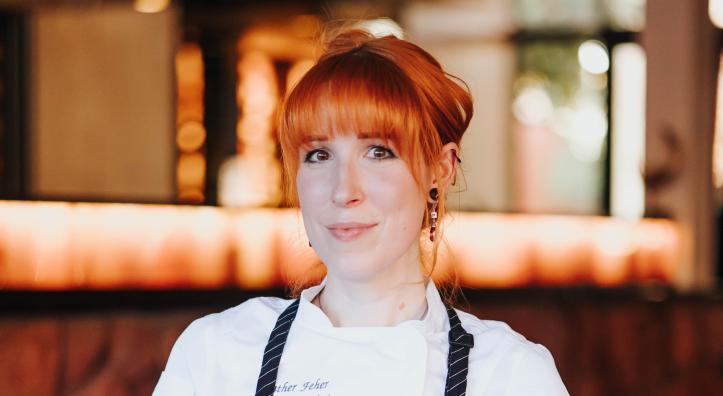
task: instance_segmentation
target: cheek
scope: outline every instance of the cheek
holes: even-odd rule
[[[329,185],[323,181],[323,178],[315,177],[314,174],[307,172],[300,171],[297,173],[296,184],[300,207],[312,210],[321,203],[321,198],[328,194]]]
[[[389,219],[393,219],[392,226],[398,231],[410,232],[411,231],[418,231],[421,226],[421,222],[424,211],[424,202],[420,196],[419,190],[411,174],[405,171],[389,172],[383,177],[377,178],[378,182],[373,184],[369,189],[368,197],[385,215]]]
[[[320,247],[323,251],[323,244],[320,236],[322,233],[318,225],[324,211],[328,209],[324,198],[329,196],[329,183],[319,179],[319,177],[310,172],[299,171],[296,180],[296,185],[300,209],[303,220],[304,227],[308,238],[314,241],[317,251]]]

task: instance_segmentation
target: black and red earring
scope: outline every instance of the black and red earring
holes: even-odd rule
[[[429,237],[432,242],[434,241],[434,237],[437,225],[438,211],[438,191],[436,187],[431,189],[429,194],[431,199],[433,200],[432,207],[430,213],[430,233]]]

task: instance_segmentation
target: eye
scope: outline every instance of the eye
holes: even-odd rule
[[[390,158],[394,158],[396,157],[391,149],[384,146],[379,145],[375,145],[370,147],[368,153],[370,153],[372,159],[378,160],[382,160]]]
[[[307,153],[305,156],[304,162],[309,163],[316,163],[328,160],[330,156],[328,152],[322,149],[316,149]]]

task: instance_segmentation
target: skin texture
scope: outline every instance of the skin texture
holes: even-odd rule
[[[354,134],[346,134],[322,141],[311,141],[310,147],[299,149],[300,165],[296,179],[300,205],[306,231],[314,249],[327,267],[327,285],[313,302],[321,308],[334,326],[390,326],[412,319],[419,319],[426,310],[424,275],[419,254],[419,237],[429,188],[449,185],[457,169],[452,150],[459,150],[455,142],[445,145],[436,164],[437,178],[433,177],[430,169],[425,172],[424,181],[427,187],[421,192],[409,168],[393,146],[388,146],[380,139],[360,139]],[[352,241],[341,241],[335,238],[326,227],[334,223],[350,221],[377,224]]]

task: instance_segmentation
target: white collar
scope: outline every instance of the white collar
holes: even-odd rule
[[[396,325],[396,327],[414,327],[426,334],[445,333],[449,330],[448,316],[446,311],[446,307],[442,301],[439,293],[433,281],[429,280],[426,287],[426,296],[428,308],[423,318],[404,321]],[[329,330],[334,329],[341,331],[349,327],[334,327],[329,319],[324,312],[311,302],[324,287],[327,281],[326,276],[319,284],[303,290],[300,295],[300,304],[296,320],[301,321],[305,324],[316,328]],[[384,328],[384,326],[363,327],[365,329]]]

